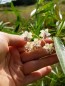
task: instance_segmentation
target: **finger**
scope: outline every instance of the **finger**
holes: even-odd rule
[[[33,51],[29,52],[25,52],[21,53],[21,60],[24,62],[30,61],[36,59],[40,58],[41,57],[45,57],[43,56],[48,55],[48,51],[47,53],[46,49],[40,48],[38,49],[37,49]]]
[[[49,66],[42,68],[32,73],[25,78],[25,84],[28,84],[39,79],[44,76],[50,73],[51,71],[51,67]]]
[[[7,43],[8,43],[9,46],[13,46],[20,47],[24,46],[26,43],[26,41],[19,36],[17,35],[8,34],[3,32],[0,32],[0,38],[4,38],[2,39]]]
[[[46,43],[52,44],[50,43],[53,43],[53,40],[51,38],[47,38],[43,40],[41,40],[41,44],[42,48]]]
[[[7,37],[8,35],[9,42],[9,46],[13,46],[20,47],[24,46],[26,43],[26,41],[19,36],[18,35],[14,35],[8,34]]]
[[[26,43],[27,42],[18,35],[15,35],[9,34],[2,32],[0,32],[0,37],[3,38],[4,38],[4,39],[9,45],[10,46],[22,47],[22,45],[23,47]]]
[[[50,56],[49,56],[43,59],[36,60],[28,62],[24,64],[24,74],[28,74],[41,68],[46,66],[54,64],[58,62],[57,56],[55,54]]]
[[[52,38],[48,38],[44,39],[45,42],[51,44],[49,43],[53,43],[53,42]]]

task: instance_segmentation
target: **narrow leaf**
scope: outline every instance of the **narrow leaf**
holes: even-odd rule
[[[65,21],[62,21],[59,25],[57,29],[57,33],[56,36],[60,36],[63,29],[65,32]]]
[[[56,37],[54,37],[54,43],[57,56],[59,60],[61,66],[64,73],[65,75],[65,48],[63,43],[60,38]]]

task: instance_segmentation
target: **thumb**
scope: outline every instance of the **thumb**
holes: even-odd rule
[[[14,35],[8,34],[8,45],[10,46],[23,47],[26,43],[27,42],[18,35]]]

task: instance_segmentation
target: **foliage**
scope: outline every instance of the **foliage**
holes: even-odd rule
[[[36,4],[36,8],[35,8],[33,12],[32,10],[30,21],[25,21],[27,20],[22,17],[23,18],[21,18],[19,13],[17,9],[14,7],[13,3],[11,3],[11,8],[15,14],[16,16],[16,21],[14,25],[15,25],[15,28],[13,29],[12,30],[7,28],[5,30],[5,27],[2,22],[0,25],[0,29],[1,31],[5,31],[9,33],[18,34],[22,34],[22,32],[27,31],[33,32],[32,33],[33,35],[33,39],[36,38],[40,39],[39,34],[40,34],[40,30],[46,30],[48,28],[52,38],[54,38],[54,42],[56,51],[57,54],[59,59],[61,58],[61,61],[59,60],[61,64],[62,69],[65,69],[65,65],[64,62],[65,64],[64,58],[65,56],[65,52],[61,52],[63,51],[62,47],[63,45],[65,50],[65,45],[64,47],[65,40],[63,40],[63,37],[65,37],[65,20],[63,18],[61,13],[59,9],[59,0],[52,0],[48,2],[49,1],[42,0],[38,0]],[[44,86],[63,86],[65,85],[64,80],[65,80],[65,76],[61,71],[61,74],[59,68],[58,70],[59,66],[57,69],[56,64],[55,67],[51,74],[48,76],[46,76],[43,80],[43,78],[39,81],[38,81],[35,83],[29,85],[34,86],[41,86],[39,85]],[[61,83],[61,79],[63,79],[62,81]],[[61,43],[60,41],[61,39]],[[60,83],[60,85],[58,84]],[[47,84],[44,84],[45,83]]]
[[[64,47],[62,40],[61,42],[60,38],[56,37],[54,37],[54,43],[56,52],[61,65],[62,69],[65,75],[65,45]]]
[[[34,23],[32,27],[31,27],[33,32],[37,35],[39,35],[40,30],[43,29],[48,28],[52,35],[56,35],[53,33],[56,33],[56,29],[57,29],[56,23],[57,21],[61,22],[61,18],[62,20],[61,16],[58,6],[54,1],[50,1],[49,3],[47,2],[43,2],[43,0],[39,0],[36,6],[36,11],[34,15],[33,14],[34,19]]]

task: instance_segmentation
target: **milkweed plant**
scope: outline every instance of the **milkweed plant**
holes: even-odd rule
[[[48,53],[51,54],[54,52],[52,51],[56,51],[57,56],[59,60],[59,62],[61,66],[63,72],[65,75],[65,20],[64,20],[60,10],[59,7],[59,2],[60,4],[59,0],[52,0],[48,1],[42,0],[37,0],[36,6],[34,10],[30,13],[30,18],[31,20],[28,27],[27,26],[27,30],[25,29],[24,31],[22,28],[22,32],[20,29],[20,36],[26,40],[27,40],[27,44],[25,46],[25,50],[26,48],[27,52],[30,52],[41,47],[41,48],[45,48]],[[65,86],[60,84],[60,85],[55,84],[57,85],[53,84],[55,85],[52,84],[57,81],[54,80],[57,79],[58,81],[58,77],[60,80],[61,78],[60,79],[61,75],[59,77],[58,73],[59,74],[58,68],[56,66],[55,69],[57,71],[52,70],[52,74],[55,76],[51,78],[47,76],[46,77],[46,78],[50,78],[51,80],[51,84],[48,86]],[[51,39],[55,42],[51,43],[48,43],[42,44],[43,40],[47,39],[45,38]],[[4,26],[8,24],[8,23],[3,24],[5,23],[1,22],[0,22],[0,25],[1,29],[6,27]],[[42,82],[42,85],[40,86],[44,86],[43,84],[43,80]],[[14,29],[13,31],[15,31]],[[14,6],[13,7],[14,9]],[[16,13],[16,10],[15,11]]]
[[[52,54],[52,53],[54,50],[55,48],[56,53],[60,63],[62,69],[64,74],[65,74],[65,45],[64,47],[65,41],[65,22],[62,16],[61,12],[59,8],[59,1],[55,0],[48,2],[43,1],[45,0],[38,0],[37,5],[36,3],[36,8],[32,11],[30,15],[32,20],[34,21],[31,23],[30,22],[30,26],[29,31],[22,32],[24,33],[20,36],[26,39],[27,41],[28,39],[28,41],[25,47],[27,50],[27,51],[31,51],[40,47],[44,48],[46,49],[48,53]],[[49,43],[45,43],[45,44],[43,47],[41,44],[41,40],[43,40],[47,38],[51,39],[55,42],[54,43],[50,43],[49,45]]]

